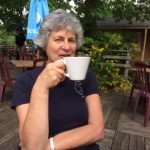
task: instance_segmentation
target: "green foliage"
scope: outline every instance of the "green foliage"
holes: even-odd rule
[[[149,14],[150,7],[149,2],[150,4],[150,0],[142,0],[138,1],[138,6],[136,3],[135,5],[135,0],[73,0],[75,4],[75,6],[71,6],[70,1],[72,0],[64,0],[66,1],[58,0],[48,0],[48,3],[50,12],[58,8],[62,8],[66,10],[70,11],[77,16],[80,20],[83,26],[85,33],[86,36],[91,36],[96,28],[96,21],[98,20],[102,20],[108,18],[113,18],[117,21],[124,19],[126,19],[131,23],[133,19],[136,20],[144,21],[146,20],[150,20],[150,12]],[[7,30],[8,31],[13,31],[17,23],[21,24],[25,29],[27,26],[28,13],[29,9],[29,5],[30,1],[28,0],[0,0],[0,12],[1,16],[0,20],[4,23],[2,25],[0,22],[0,26],[4,26]]]
[[[15,35],[13,35],[13,34],[8,32],[4,29],[0,29],[0,44],[6,43],[5,44],[11,45],[15,44]]]
[[[71,11],[72,6],[69,4],[71,0],[64,1],[60,0],[52,0],[48,1],[48,4],[50,12],[54,10],[59,8],[67,10],[70,10]]]
[[[107,54],[107,52],[114,49],[116,50],[127,48],[127,50],[133,50],[135,49],[137,45],[132,41],[133,39],[130,41],[128,37],[128,36],[132,36],[132,34],[126,33],[126,35],[122,34],[123,33],[104,32],[97,32],[98,37],[92,37],[94,38],[88,37],[86,37],[78,55],[85,55],[85,54],[91,57],[91,61],[90,65],[91,69],[95,72],[98,83],[99,88],[100,90],[105,92],[111,89],[117,92],[120,90],[126,90],[130,88],[131,86],[130,78],[126,79],[125,78],[120,68],[116,68],[114,64],[116,62],[112,60],[109,61],[104,59],[103,60],[103,55],[106,54]],[[123,42],[127,39],[128,39],[128,43]]]
[[[0,19],[2,22],[1,26],[4,26],[5,28],[9,33],[10,30],[10,32],[15,30],[15,26],[16,24],[20,24],[24,27],[28,26],[27,25],[27,17],[26,15],[28,14],[23,13],[23,10],[28,10],[29,8],[29,1],[27,0],[12,0],[8,1],[4,0],[0,0],[0,12],[1,16]]]
[[[111,3],[112,6],[116,6],[111,10],[113,10],[113,14],[112,12],[114,18],[118,21],[123,19],[127,19],[130,23],[132,23],[132,19],[143,21],[148,20],[150,19],[149,11],[150,7],[149,2],[150,4],[150,0],[140,0],[136,2],[138,3],[135,3],[135,0],[122,0],[116,1],[118,0],[112,0]]]
[[[96,28],[96,21],[99,20],[103,20],[111,18],[114,18],[114,20],[119,21],[125,19],[129,21],[129,23],[132,23],[133,20],[137,20],[142,21],[150,20],[150,12],[149,14],[150,7],[149,2],[150,4],[150,0],[139,0],[137,5],[135,0],[74,0],[74,1],[76,5],[74,8],[75,12],[76,12],[77,16],[81,21],[85,31],[85,35],[87,36],[91,36]]]

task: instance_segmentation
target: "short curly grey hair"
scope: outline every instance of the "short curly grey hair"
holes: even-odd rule
[[[83,39],[83,30],[81,25],[78,19],[77,19],[71,14],[66,12],[65,10],[61,9],[57,9],[45,17],[42,24],[37,37],[34,41],[34,45],[35,44],[39,46],[44,49],[45,49],[46,45],[47,45],[48,37],[52,32],[52,31],[56,31],[63,28],[66,28],[72,31],[76,34],[77,40],[77,48],[78,48],[82,45]]]

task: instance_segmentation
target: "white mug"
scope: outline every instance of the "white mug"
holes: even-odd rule
[[[58,61],[62,61],[66,66],[66,72],[68,72],[64,74],[66,75],[64,76],[69,77],[70,80],[78,80],[76,81],[84,80],[87,72],[90,61],[90,57],[86,57],[82,56],[83,57],[65,57],[62,59],[56,61],[56,62]]]
[[[63,61],[66,66],[66,72],[68,73],[64,74],[68,77],[69,77],[70,80],[75,80],[77,81],[84,80],[87,72],[90,61],[90,57],[86,57],[82,56],[83,57],[64,57],[62,61]]]

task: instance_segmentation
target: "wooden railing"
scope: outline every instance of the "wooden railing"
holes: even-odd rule
[[[15,49],[17,47],[14,45],[6,45],[0,44],[0,51],[4,50],[7,51],[11,51]]]
[[[130,63],[131,57],[131,51],[129,50],[109,50],[111,51],[107,51],[107,55],[104,55],[103,58],[109,60],[113,60],[114,62],[114,64],[117,68],[118,67],[124,68],[124,75],[127,80],[128,76],[128,72],[130,67],[131,67]],[[117,62],[116,64],[115,62],[116,60]]]

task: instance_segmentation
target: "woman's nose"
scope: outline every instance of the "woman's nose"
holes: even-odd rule
[[[63,44],[62,48],[65,50],[69,50],[70,48],[69,42],[63,42]]]

